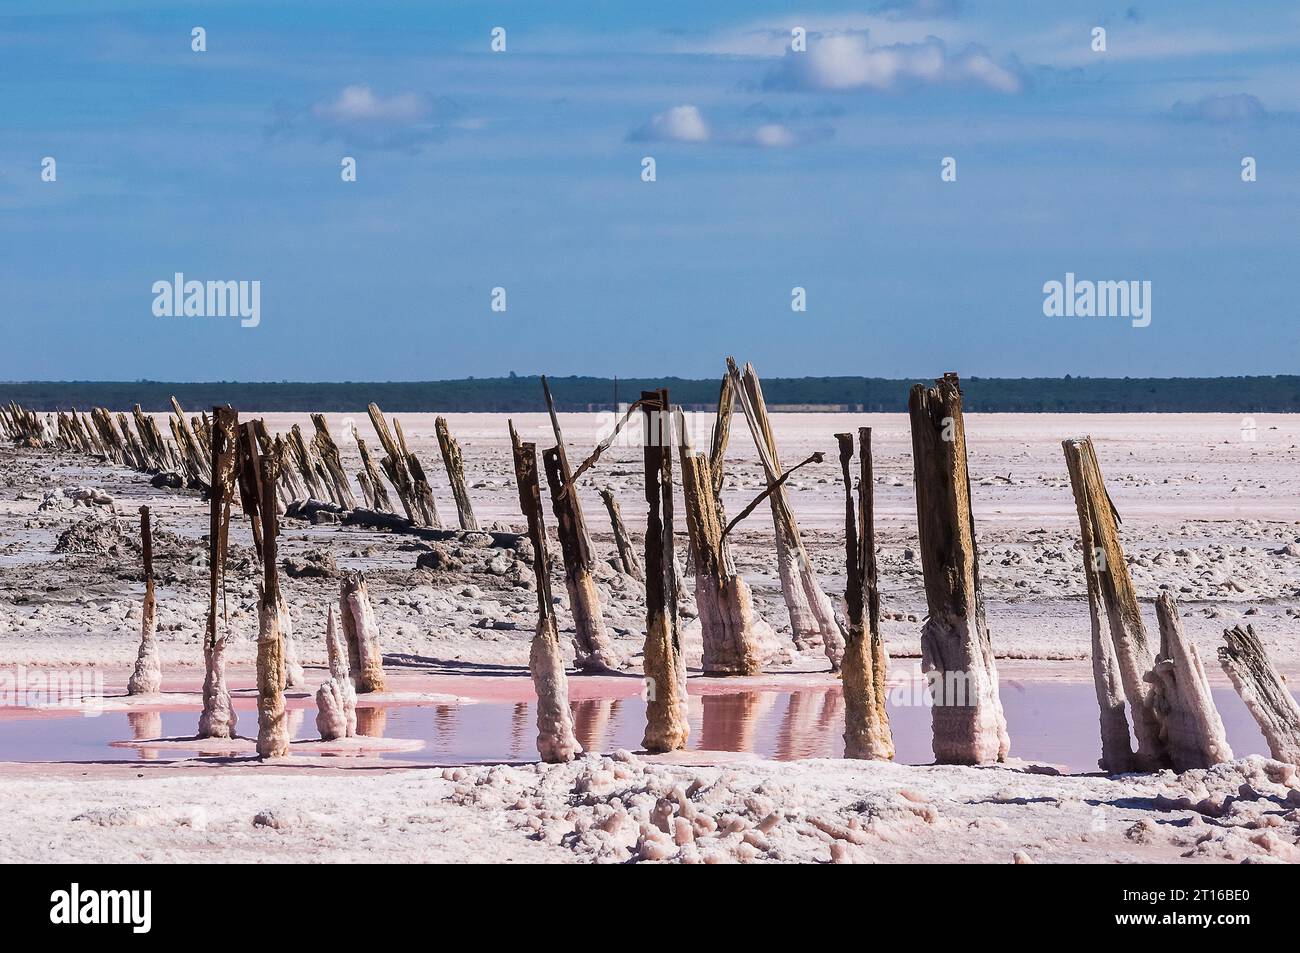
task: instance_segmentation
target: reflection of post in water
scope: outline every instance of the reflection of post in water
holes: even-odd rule
[[[705,750],[752,752],[755,746],[757,729],[763,718],[775,705],[777,694],[769,691],[750,691],[721,694],[706,694],[701,696],[703,716],[701,747]]]
[[[437,749],[444,752],[452,749],[458,734],[460,725],[459,712],[459,706],[451,705],[439,705],[434,707],[433,716],[434,736]]]
[[[374,737],[384,737],[387,717],[387,710],[382,707],[364,707],[358,706],[356,710],[357,720],[357,734],[361,736]]]
[[[525,702],[519,702],[514,705],[511,718],[511,747],[510,752],[512,757],[519,758],[523,756],[525,734],[529,721],[529,705]]]
[[[829,753],[831,740],[830,735],[834,728],[833,722],[827,722],[823,714],[831,701],[825,697],[830,690],[839,695],[839,688],[820,687],[791,692],[788,698],[785,718],[779,731],[776,758],[781,759],[796,759],[823,756]]]
[[[128,723],[132,731],[134,740],[140,741],[156,739],[162,737],[162,720],[161,713],[156,711],[128,711],[127,716]],[[155,760],[158,756],[158,749],[142,748],[138,750],[141,760]]]
[[[302,708],[289,708],[286,712],[286,717],[287,737],[291,742],[297,738],[305,717],[306,709]]]
[[[588,752],[599,752],[605,750],[609,726],[615,703],[615,699],[605,698],[580,700],[571,703],[574,717],[575,733],[583,749]]]

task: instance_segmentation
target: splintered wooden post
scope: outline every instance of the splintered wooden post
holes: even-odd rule
[[[784,487],[780,486],[768,496],[774,523],[778,570],[790,620],[793,641],[800,651],[822,649],[831,664],[832,671],[838,671],[843,654],[843,634],[835,618],[833,606],[822,589],[802,541],[798,525]],[[752,365],[746,363],[743,375],[732,358],[727,358],[728,372],[736,399],[740,401],[769,487],[775,486],[782,477],[783,471],[759,379]]]
[[[643,392],[645,494],[648,510],[645,545],[647,628],[644,652],[644,667],[647,701],[647,729],[641,744],[649,752],[664,752],[685,748],[689,733],[687,714],[686,673],[678,629],[676,581],[673,536],[671,429],[667,423],[670,407],[668,390]]]
[[[405,455],[394,438],[388,424],[378,406],[372,402],[368,407],[368,413],[381,445],[386,455],[380,462],[389,480],[393,485],[408,519],[417,525],[424,525],[421,508],[416,497],[416,493]]]
[[[1179,772],[1196,768],[1207,768],[1234,758],[1222,722],[1213,700],[1207,675],[1195,647],[1184,635],[1175,598],[1165,590],[1156,601],[1161,647],[1150,678],[1155,687],[1155,709],[1160,720],[1173,769]]]
[[[150,511],[148,506],[140,506],[141,543],[145,583],[145,594],[142,609],[142,637],[134,670],[128,681],[127,690],[128,695],[156,694],[160,689],[161,685],[160,657],[156,638],[156,599],[152,557],[152,541]]]
[[[277,538],[278,532],[275,488],[278,481],[274,460],[263,456],[260,460],[259,474],[262,496],[260,507],[263,576],[259,602],[259,624],[257,656],[258,714],[259,725],[256,749],[262,759],[288,755],[290,742],[284,695],[286,680],[284,641],[281,629],[282,598],[279,589],[277,559]]]
[[[1239,625],[1224,631],[1226,645],[1218,649],[1218,659],[1248,709],[1261,729],[1274,760],[1300,766],[1300,708],[1267,654],[1264,645],[1249,624],[1244,630]]]
[[[543,457],[564,565],[566,586],[575,627],[575,640],[578,650],[576,663],[580,668],[600,671],[617,669],[621,662],[611,643],[604,624],[599,597],[592,571],[594,563],[579,531],[576,510],[577,494],[572,486],[566,493],[559,448],[551,448],[543,452]]]
[[[608,512],[610,519],[621,568],[624,573],[639,581],[644,582],[644,572],[632,538],[623,521],[619,504],[612,488],[602,488],[599,492]]]
[[[435,429],[444,463],[452,489],[459,524],[462,530],[478,530],[478,524],[474,515],[464,472],[463,456],[459,444],[451,434],[445,417],[439,416],[435,422]]]
[[[1090,437],[1066,439],[1062,444],[1080,521],[1082,553],[1092,625],[1094,682],[1101,713],[1102,751],[1101,767],[1108,772],[1153,771],[1169,766],[1169,756],[1155,708],[1154,685],[1145,678],[1155,663],[1118,533],[1119,518],[1107,491]],[[1132,751],[1123,702],[1127,701],[1138,749]]]
[[[345,509],[350,510],[356,509],[356,501],[351,489],[347,474],[343,467],[339,450],[330,432],[324,414],[310,414],[315,430],[313,444],[332,484],[336,502]]]
[[[323,487],[319,475],[319,471],[310,448],[303,436],[300,426],[294,423],[289,432],[287,442],[292,458],[310,498],[329,503],[331,495],[327,487]]]
[[[532,548],[538,607],[538,622],[530,648],[529,669],[538,698],[537,721],[537,749],[542,760],[551,763],[568,762],[583,751],[574,733],[565,672],[551,594],[547,545],[536,459],[536,448],[534,443],[521,443],[511,421],[509,427],[520,506],[528,524],[528,533]]]
[[[227,550],[231,500],[235,488],[238,447],[238,414],[230,407],[214,407],[214,421],[211,437],[213,483],[210,493],[209,530],[209,600],[204,646],[205,674],[203,690],[203,708],[200,714],[198,736],[202,738],[234,738],[237,720],[225,678],[225,653],[228,631],[218,636],[218,603],[224,583],[224,569]]]
[[[365,473],[373,496],[373,508],[380,512],[393,512],[392,504],[387,491],[383,483],[383,478],[371,455],[365,442],[358,431],[354,431],[355,437]]]
[[[678,430],[681,479],[689,541],[695,568],[695,593],[702,633],[704,675],[755,675],[761,672],[762,658],[754,628],[755,620],[751,593],[744,579],[734,570],[719,515],[721,511],[714,497],[712,472],[708,457],[702,453],[696,454],[690,444],[683,414],[678,410],[674,415]]]
[[[1010,745],[999,693],[997,669],[985,618],[978,573],[978,557],[971,504],[961,396],[956,374],[948,374],[931,389],[919,384],[912,388],[909,399],[919,540],[929,615],[922,629],[922,665],[929,681],[932,698],[933,750],[938,763],[973,764],[1006,760]]]
[[[845,758],[891,760],[895,754],[885,701],[886,657],[879,625],[879,603],[875,549],[870,427],[859,431],[860,474],[856,502],[852,475],[853,437],[851,433],[836,434],[845,493],[846,559],[846,613],[848,624],[842,675],[845,710]]]

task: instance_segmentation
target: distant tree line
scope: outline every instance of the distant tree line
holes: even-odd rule
[[[174,395],[189,412],[226,403],[243,410],[294,412],[356,412],[374,400],[387,412],[527,412],[545,409],[538,376],[415,382],[367,382],[191,383],[148,381],[120,382],[0,382],[0,400],[39,410],[102,407],[127,411],[136,403],[150,411],[170,410],[169,397]],[[1300,412],[1300,375],[1208,378],[966,378],[961,382],[968,412],[1068,413],[1175,412]],[[853,377],[763,378],[765,399],[773,408],[842,409],[869,412],[904,412],[911,380]],[[675,403],[707,409],[717,402],[719,379],[694,380],[677,378],[621,379],[574,377],[548,378],[558,407],[565,411],[608,410],[636,399],[642,391],[667,385]]]

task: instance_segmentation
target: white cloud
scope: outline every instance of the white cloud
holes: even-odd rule
[[[782,124],[772,123],[759,126],[753,132],[751,138],[754,145],[766,148],[783,148],[797,145],[800,139],[790,128]]]
[[[428,112],[428,104],[422,96],[412,92],[401,93],[388,98],[376,95],[368,85],[351,85],[344,88],[336,99],[330,102],[317,104],[312,110],[319,117],[337,122],[388,122],[392,123],[415,122],[425,117]]]
[[[655,115],[644,125],[633,132],[630,137],[635,141],[665,141],[695,143],[708,142],[713,134],[696,105],[678,105]]]
[[[826,36],[809,45],[807,53],[788,52],[766,78],[767,87],[809,91],[833,91],[863,89],[886,91],[917,85],[965,85],[1007,93],[1018,93],[1025,87],[1024,78],[1015,66],[997,62],[983,47],[972,45],[957,53],[951,53],[940,38],[931,36],[918,43],[901,43],[884,46],[871,46],[867,34],[857,32]]]

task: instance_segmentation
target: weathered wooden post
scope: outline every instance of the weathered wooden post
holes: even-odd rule
[[[352,510],[356,508],[356,501],[350,486],[347,474],[343,467],[338,446],[330,433],[326,419],[323,414],[314,413],[310,415],[315,429],[313,444],[333,487],[333,495],[336,502],[345,509]]]
[[[598,490],[609,515],[621,569],[627,575],[644,583],[644,572],[631,536],[623,521],[620,506],[612,488],[607,487]]]
[[[284,692],[286,685],[284,646],[280,624],[283,603],[279,588],[277,560],[278,521],[275,492],[278,479],[273,458],[263,456],[260,460],[259,474],[262,493],[260,516],[262,524],[262,559],[263,579],[260,588],[257,660],[258,710],[259,727],[256,748],[260,758],[284,757],[289,751],[290,739],[286,718]]]
[[[1079,517],[1093,637],[1094,682],[1101,713],[1102,755],[1100,766],[1110,772],[1155,771],[1170,764],[1154,702],[1154,685],[1145,678],[1155,664],[1118,533],[1119,517],[1107,492],[1091,439],[1084,437],[1062,441]],[[1138,749],[1132,752],[1123,702],[1127,699]]]
[[[1239,625],[1224,631],[1226,645],[1217,649],[1219,661],[1263,733],[1273,758],[1286,763],[1300,765],[1300,707],[1266,653],[1264,645],[1249,624],[1244,630]]]
[[[972,764],[1006,760],[1010,744],[999,694],[997,668],[986,623],[978,572],[978,556],[971,505],[961,394],[956,374],[947,374],[930,389],[918,384],[911,391],[909,400],[920,549],[929,614],[922,630],[922,664],[932,692],[933,750],[938,763]]]
[[[678,410],[674,416],[677,423],[683,492],[689,541],[695,568],[695,593],[702,633],[704,674],[709,675],[755,675],[761,673],[762,657],[754,629],[755,622],[752,598],[748,585],[735,569],[720,517],[723,511],[713,489],[715,484],[709,459],[705,454],[694,452],[687,435],[684,415]]]
[[[1173,768],[1180,772],[1195,768],[1207,768],[1234,758],[1222,722],[1213,700],[1207,676],[1195,647],[1184,635],[1174,597],[1165,590],[1156,601],[1161,647],[1148,680],[1154,684],[1154,708],[1162,726],[1162,733]]]
[[[845,714],[845,758],[891,760],[895,753],[886,706],[887,657],[880,628],[877,563],[875,554],[873,470],[871,448],[871,429],[859,428],[859,476],[856,509],[851,468],[853,437],[850,433],[836,434],[845,492],[846,552],[847,579],[845,596],[848,627],[842,673]]]
[[[774,524],[779,572],[795,645],[800,650],[822,649],[831,663],[832,672],[839,670],[843,652],[843,634],[835,618],[832,604],[822,589],[802,542],[798,525],[783,485],[769,495]],[[758,377],[752,365],[746,364],[743,376],[732,357],[726,361],[733,391],[743,408],[769,487],[775,486],[784,475]]]
[[[148,506],[140,506],[141,544],[146,589],[142,609],[142,637],[134,670],[128,681],[127,689],[128,695],[145,695],[159,692],[161,685],[161,670],[159,649],[156,640],[156,599],[152,560],[152,544],[150,511]]]
[[[355,437],[362,462],[364,472],[373,495],[373,508],[380,512],[392,512],[392,504],[387,491],[383,483],[383,478],[371,455],[365,442],[358,431],[354,431]]]
[[[439,416],[435,422],[435,429],[442,456],[452,490],[460,528],[467,531],[478,529],[478,524],[473,512],[464,471],[463,457],[459,444],[451,434],[445,417]]]
[[[576,738],[568,698],[567,679],[561,652],[550,584],[549,559],[537,467],[535,443],[521,443],[512,422],[508,422],[520,506],[527,523],[529,539],[533,549],[533,564],[538,607],[538,621],[530,648],[529,669],[538,698],[537,721],[537,749],[542,760],[551,763],[568,762],[583,751]]]
[[[685,748],[689,734],[687,715],[686,669],[680,642],[677,609],[677,583],[674,565],[671,431],[668,414],[671,408],[667,388],[643,393],[645,494],[648,507],[648,515],[645,545],[647,628],[644,652],[644,670],[647,698],[647,727],[642,745],[649,752],[663,752]]]
[[[200,714],[198,736],[202,738],[234,738],[237,719],[226,682],[224,655],[229,632],[224,630],[218,638],[218,601],[223,587],[231,503],[236,479],[238,414],[230,407],[215,407],[211,440],[213,481],[210,493],[209,532],[209,601],[204,646],[205,674],[203,690],[203,708]]]
[[[576,664],[581,668],[602,671],[616,670],[622,663],[611,643],[603,621],[600,601],[593,574],[594,559],[584,534],[580,530],[580,513],[577,507],[576,487],[566,486],[559,447],[542,452],[561,548],[570,607],[575,627],[575,640],[578,650]]]

